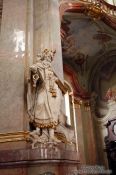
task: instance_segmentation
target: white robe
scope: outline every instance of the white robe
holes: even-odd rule
[[[31,85],[29,85],[28,92],[28,110],[31,118],[33,118],[35,125],[39,127],[40,128],[55,128],[55,126],[57,126],[59,118],[61,106],[61,100],[62,96],[61,91],[55,81],[57,77],[56,77],[54,73],[51,69],[51,64],[48,63],[44,61],[43,63],[42,61],[32,65],[31,69],[33,70],[37,70],[39,77],[39,79],[33,92],[32,94]],[[51,92],[50,91],[50,79],[49,74],[53,75],[52,76],[52,83],[56,92],[56,97],[53,97]]]

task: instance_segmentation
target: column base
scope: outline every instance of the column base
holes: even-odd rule
[[[60,143],[56,145],[58,146],[52,146],[52,144],[49,146],[44,145],[46,144],[41,144],[40,143],[39,148],[35,149],[28,148],[11,150],[6,150],[0,151],[0,175],[47,175],[67,175],[77,171],[78,168],[80,163],[78,155],[73,145],[66,145],[62,143]]]

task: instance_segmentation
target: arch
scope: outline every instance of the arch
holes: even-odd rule
[[[94,92],[97,96],[95,109],[95,113],[97,117],[102,118],[107,115],[108,109],[108,105],[106,95],[108,90],[116,85],[116,60],[115,62],[116,55],[116,51],[110,51],[101,57],[101,60],[99,59],[96,64],[93,68],[90,73],[89,80],[89,91],[90,93]]]
[[[67,74],[70,80],[73,90],[74,96],[78,98],[87,99],[91,98],[90,97],[90,94],[84,89],[81,87],[79,82],[77,73],[72,70],[73,69],[65,64],[63,65],[64,73],[66,73]]]
[[[100,57],[95,64],[92,69],[89,76],[89,82],[88,86],[89,92],[93,92],[91,91],[96,90],[100,88],[99,85],[100,81],[99,83],[100,78],[101,80],[106,79],[104,80],[109,81],[112,76],[112,75],[116,69],[116,60],[115,62],[116,54],[116,50],[111,50],[111,51],[106,53]],[[107,71],[103,74],[105,75],[101,75],[102,70]],[[108,71],[109,70],[104,68],[107,67],[110,69],[108,73]],[[96,89],[94,89],[94,84],[95,86]]]

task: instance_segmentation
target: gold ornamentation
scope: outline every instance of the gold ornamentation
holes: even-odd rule
[[[52,121],[54,122],[44,123],[45,122],[41,123],[34,123],[35,127],[44,128],[42,129],[46,128],[50,128],[55,129],[58,124],[58,122],[56,121]]]
[[[0,133],[0,143],[10,142],[23,141],[25,141],[23,140],[27,141],[29,137],[29,131],[18,131],[20,132],[6,133]]]
[[[86,10],[87,15],[92,17],[94,20],[99,19],[103,16],[102,15],[103,11],[102,11],[100,3],[93,3],[95,4],[91,4],[87,6],[87,12]]]
[[[84,100],[76,98],[74,98],[75,109],[76,107],[79,108],[82,106],[83,106],[86,111],[89,111],[90,109],[90,101],[88,100]]]
[[[59,140],[66,144],[69,144],[70,143],[67,139],[65,135],[63,133],[55,132],[55,137]]]
[[[85,101],[84,104],[84,108],[86,111],[90,111],[90,102],[89,101]]]
[[[75,107],[80,108],[83,103],[82,99],[76,98],[74,98],[74,101]]]
[[[53,60],[53,58],[56,52],[56,50],[44,49],[43,53],[42,51],[42,56],[41,57],[51,56],[51,60]]]
[[[52,97],[56,97],[57,95],[56,96],[56,92],[57,91],[53,90],[50,92],[52,93]]]

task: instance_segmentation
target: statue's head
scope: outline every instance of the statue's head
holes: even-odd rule
[[[56,52],[55,50],[53,51],[54,50],[45,49],[42,53],[43,59],[48,60],[46,61],[52,62],[53,60],[53,58]]]
[[[56,50],[52,51],[54,50],[47,49],[44,49],[41,54],[38,54],[37,57],[36,61],[39,62],[41,60],[46,60],[50,62],[54,61],[53,60],[53,58],[56,52]]]

